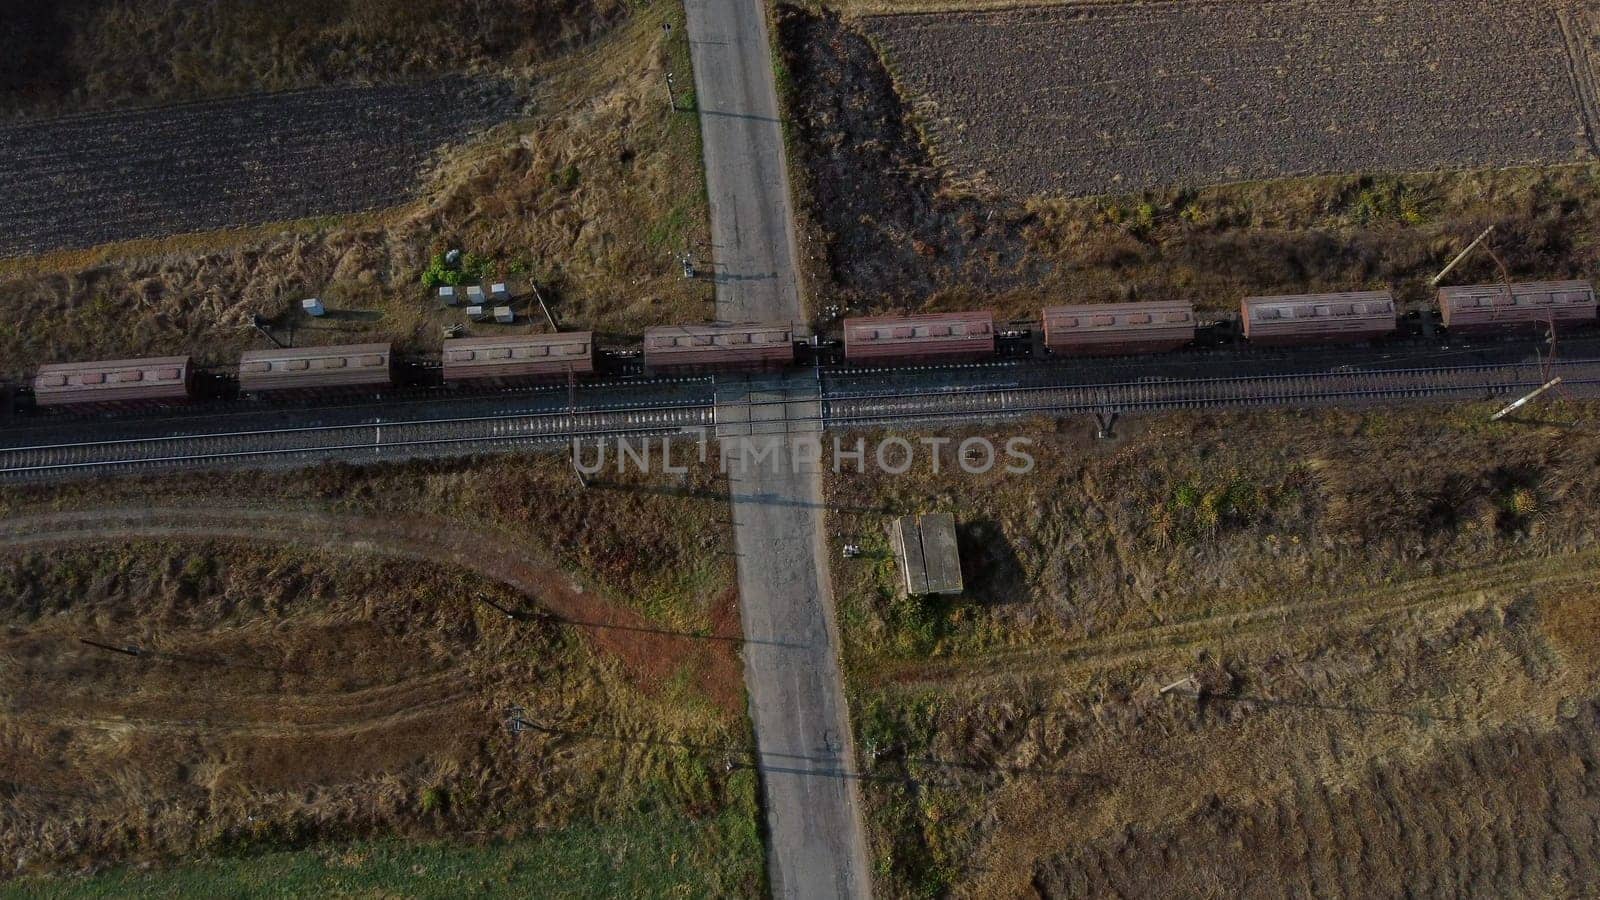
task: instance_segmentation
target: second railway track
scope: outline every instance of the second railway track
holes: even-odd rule
[[[364,461],[483,452],[565,443],[568,439],[671,434],[710,426],[713,408],[703,403],[602,410],[587,410],[296,427],[206,432],[165,436],[49,443],[0,449],[0,479],[20,480],[111,472],[130,472],[223,465],[232,462],[258,464],[315,462],[325,460]]]
[[[824,415],[826,427],[865,427],[922,422],[979,421],[1030,416],[1263,407],[1353,405],[1415,401],[1484,400],[1533,390],[1553,375],[1560,375],[1570,391],[1587,396],[1600,394],[1600,362],[1582,361],[1542,367],[1537,365],[1475,365],[1441,368],[1374,370],[1193,379],[1165,378],[1095,384],[977,387],[943,390],[825,395]]]
[[[1185,410],[1487,400],[1518,396],[1558,374],[1572,397],[1600,397],[1600,360],[1576,360],[1543,365],[1528,363],[1195,378],[1152,377],[1133,380],[1032,385],[981,383],[955,388],[929,386],[854,389],[824,388],[822,394],[783,402],[814,404],[807,420],[828,429],[905,426],[919,424],[977,424],[1024,417]],[[717,423],[716,404],[708,401],[661,403],[642,398],[638,404],[460,417],[421,417],[386,422],[376,418],[351,424],[222,430],[134,437],[24,442],[0,449],[0,481],[23,481],[217,467],[295,465],[327,461],[362,462],[494,452],[563,445],[569,440],[708,433]]]

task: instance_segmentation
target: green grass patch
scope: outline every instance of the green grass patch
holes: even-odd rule
[[[753,775],[743,801],[707,818],[656,815],[610,825],[575,827],[538,837],[478,846],[450,843],[409,843],[387,840],[191,863],[156,871],[119,869],[91,876],[23,879],[8,886],[6,896],[22,898],[162,898],[178,896],[221,898],[366,896],[431,898],[486,897],[673,897],[752,896],[764,890],[762,853],[754,803]]]

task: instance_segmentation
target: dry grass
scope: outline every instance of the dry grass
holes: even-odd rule
[[[1538,554],[1575,552],[1595,540],[1600,444],[1592,434],[1600,410],[1586,403],[1548,407],[1534,423],[1484,425],[1484,409],[1417,409],[1359,413],[1330,411],[1166,417],[1126,422],[1117,442],[1094,442],[1086,422],[1036,434],[1038,467],[1030,476],[947,474],[932,476],[926,458],[905,477],[830,476],[830,499],[836,511],[832,527],[872,548],[886,545],[879,510],[950,509],[962,523],[968,594],[959,604],[905,604],[894,597],[891,561],[881,558],[835,566],[852,661],[870,666],[876,660],[991,652],[1009,647],[1040,648],[1113,636],[1124,631],[1240,612],[1278,602],[1360,591]]]
[[[1032,477],[948,475],[933,477],[924,464],[905,477],[833,476],[827,488],[836,538],[865,545],[868,557],[834,565],[859,740],[880,751],[867,792],[882,891],[891,897],[953,891],[972,895],[1150,893],[1205,897],[1253,883],[1302,885],[1310,893],[1429,891],[1444,885],[1494,893],[1588,878],[1593,791],[1562,760],[1594,757],[1592,635],[1599,449],[1594,406],[1562,403],[1518,425],[1485,425],[1480,409],[1246,414],[1126,422],[1119,440],[1098,444],[1076,425],[1040,432]],[[899,598],[882,528],[886,511],[952,510],[960,523],[968,594],[948,602]],[[1481,794],[1492,823],[1458,813],[1450,797]],[[1157,689],[1191,674],[1205,695],[1159,695]],[[1524,748],[1514,768],[1546,774],[1518,780],[1498,747]],[[1416,841],[1385,837],[1398,828]]]
[[[1200,309],[1235,310],[1240,297],[1256,294],[1394,286],[1402,301],[1426,308],[1434,303],[1429,279],[1482,229],[1494,224],[1493,248],[1513,273],[1531,278],[1600,278],[1600,165],[1393,176],[1342,176],[1253,183],[1088,200],[1031,200],[1025,207],[1032,220],[1023,232],[1032,253],[1055,269],[1044,290],[1018,296],[1029,303],[1044,296],[1070,296],[1091,302],[1162,297],[1192,300]],[[1455,283],[1495,279],[1494,262],[1481,252],[1450,277]]]
[[[287,322],[302,296],[324,296],[331,308],[382,315],[301,325],[300,341],[320,343],[389,339],[410,350],[437,349],[441,325],[462,317],[437,310],[418,280],[431,255],[456,246],[490,260],[491,274],[538,280],[563,327],[635,333],[650,323],[704,319],[712,305],[709,285],[682,280],[671,254],[707,238],[697,119],[690,113],[670,114],[660,96],[664,68],[688,69],[679,7],[659,4],[638,9],[626,24],[585,51],[541,70],[536,113],[446,157],[430,177],[424,199],[411,208],[349,220],[317,221],[158,241],[7,263],[0,277],[0,309],[10,324],[0,329],[0,371],[23,374],[42,361],[191,352],[206,363],[225,364],[257,340],[246,327],[254,314]],[[663,19],[680,22],[668,36],[660,28]]]
[[[360,836],[503,836],[665,810],[702,817],[743,800],[751,785],[728,779],[718,761],[654,740],[737,746],[748,740],[745,724],[681,690],[640,691],[573,631],[534,621],[510,622],[475,597],[515,607],[529,600],[461,571],[414,563],[401,566],[356,552],[327,555],[260,543],[107,543],[10,556],[0,562],[0,617],[5,624],[0,743],[6,800],[0,815],[0,874],[195,853],[233,853]],[[513,704],[525,708],[529,720],[555,730],[507,734],[503,717]],[[82,645],[80,637],[149,651],[136,659]],[[644,743],[594,738],[591,734],[628,736]]]
[[[605,474],[591,478],[592,489],[581,488],[561,455],[541,454],[358,467],[338,465],[282,472],[197,473],[176,478],[149,477],[0,490],[0,506],[6,519],[106,509],[180,508],[199,511],[262,510],[293,514],[365,517],[400,524],[426,521],[498,538],[508,548],[525,548],[532,561],[552,563],[661,625],[688,631],[713,627],[733,584],[732,540],[725,493],[715,472],[685,457],[686,475]]]
[[[183,101],[229,94],[292,89],[359,80],[394,80],[444,72],[534,65],[588,39],[625,13],[625,5],[609,0],[474,0],[468,4],[441,0],[355,0],[334,4],[321,0],[259,0],[249,3],[190,3],[179,0],[84,0],[45,4],[10,1],[0,5],[18,53],[0,67],[0,112],[48,114],[121,105]]]
[[[130,859],[252,851],[367,836],[509,837],[586,822],[639,821],[660,810],[676,821],[753,810],[754,779],[722,765],[749,744],[735,644],[701,637],[738,634],[726,499],[714,474],[701,466],[682,476],[605,475],[583,492],[560,457],[543,455],[357,468],[339,465],[287,473],[217,473],[5,490],[0,548],[0,731],[3,874]],[[506,735],[503,713],[514,704],[554,731]],[[160,651],[137,659],[81,646],[80,637]]]

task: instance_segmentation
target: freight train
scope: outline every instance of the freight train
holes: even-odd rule
[[[582,379],[618,370],[617,360],[639,356],[646,375],[780,370],[800,364],[802,351],[813,361],[841,362],[850,366],[895,366],[977,361],[996,357],[1021,340],[1021,355],[1090,356],[1156,354],[1194,345],[1201,328],[1190,302],[1141,302],[1046,307],[1035,321],[999,330],[992,311],[844,318],[840,324],[841,340],[823,343],[791,323],[702,324],[648,328],[638,351],[601,352],[592,332],[446,339],[438,367],[443,385],[505,386]],[[1391,291],[1246,297],[1231,338],[1253,345],[1277,346],[1379,341],[1396,334],[1402,321]],[[254,350],[241,356],[234,382],[238,394],[254,397],[315,396],[338,392],[379,392],[408,381],[389,343]],[[32,380],[34,406],[91,409],[183,403],[197,396],[196,368],[187,356],[45,365]],[[1438,290],[1438,322],[1451,334],[1595,323],[1598,311],[1594,286],[1583,280],[1449,287]]]

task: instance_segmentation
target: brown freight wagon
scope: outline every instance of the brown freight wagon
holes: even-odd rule
[[[443,341],[443,379],[448,383],[491,383],[563,379],[571,375],[588,375],[595,371],[595,350],[592,332],[574,332],[550,335],[528,335],[451,339]]]
[[[1245,298],[1241,305],[1241,320],[1245,337],[1254,343],[1276,345],[1364,341],[1390,334],[1397,329],[1396,308],[1392,292],[1374,291]]]
[[[90,406],[132,406],[185,401],[193,397],[193,369],[189,356],[43,365],[33,380],[35,400],[39,407]]]
[[[997,350],[993,311],[978,311],[919,315],[848,318],[843,321],[845,358],[849,363],[866,364],[885,362],[944,362],[974,360],[993,356]]]
[[[388,388],[394,384],[392,345],[385,343],[374,344],[288,348],[245,352],[241,357],[239,369],[240,389],[248,394],[296,391],[313,392]]]
[[[1477,331],[1552,323],[1576,323],[1593,322],[1598,314],[1594,285],[1584,281],[1514,283],[1508,286],[1504,284],[1441,287],[1437,293],[1442,325],[1455,331]]]
[[[1196,322],[1192,304],[1184,301],[1159,301],[1116,304],[1074,305],[1045,308],[1042,312],[1045,345],[1051,352],[1080,355],[1109,355],[1166,351],[1176,349],[1194,341]]]
[[[743,323],[724,325],[681,325],[654,327],[645,331],[643,343],[643,362],[645,370],[652,373],[719,370],[766,370],[792,366],[796,360],[795,329],[791,323]]]

